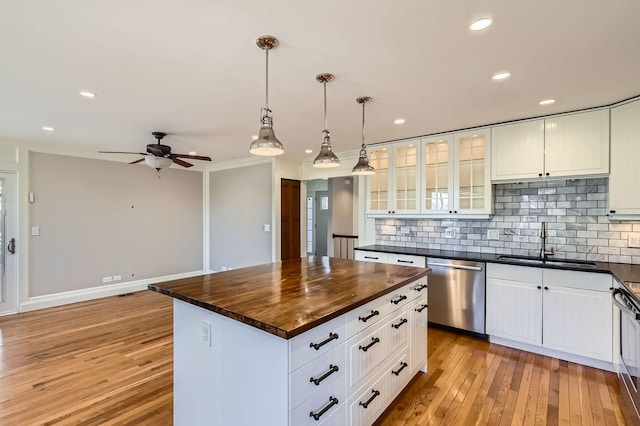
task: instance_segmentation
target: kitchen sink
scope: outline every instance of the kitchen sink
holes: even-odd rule
[[[506,255],[499,255],[497,260],[502,260],[526,264],[533,265],[549,265],[562,266],[576,268],[595,268],[597,265],[593,262],[576,260],[562,259],[542,259],[537,257]]]

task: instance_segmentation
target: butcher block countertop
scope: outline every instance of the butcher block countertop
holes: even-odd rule
[[[429,269],[313,256],[303,258],[148,285],[149,289],[217,313],[283,338],[289,339],[413,281],[427,275]]]

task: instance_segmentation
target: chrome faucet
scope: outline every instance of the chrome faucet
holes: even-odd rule
[[[554,256],[554,251],[552,247],[550,250],[547,250],[546,245],[546,223],[542,221],[541,226],[541,231],[540,236],[541,240],[540,259],[544,260],[549,256]]]

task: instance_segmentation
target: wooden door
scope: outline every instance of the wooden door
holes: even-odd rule
[[[281,260],[293,259],[300,258],[300,181],[285,179],[281,179]]]

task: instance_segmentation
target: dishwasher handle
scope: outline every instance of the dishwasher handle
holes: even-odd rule
[[[482,271],[483,269],[482,267],[476,266],[471,266],[461,265],[442,263],[427,263],[427,267],[433,266],[440,267],[445,267],[455,269],[467,270],[476,271]]]

